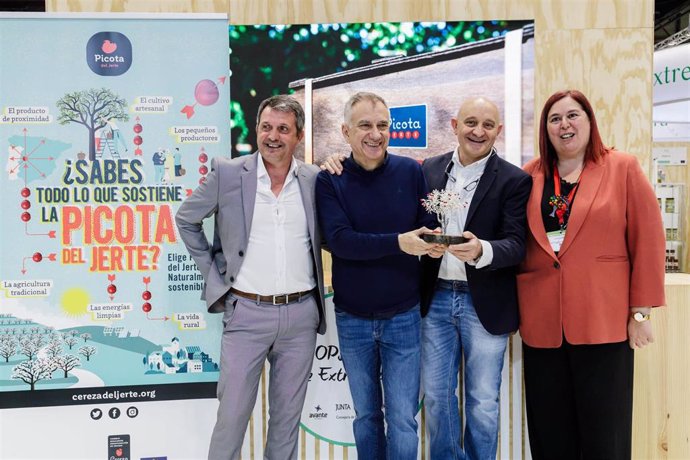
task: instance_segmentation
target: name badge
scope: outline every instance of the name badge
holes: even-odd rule
[[[565,237],[565,231],[557,230],[558,231],[548,232],[547,235],[549,242],[554,252],[559,252],[562,244]]]

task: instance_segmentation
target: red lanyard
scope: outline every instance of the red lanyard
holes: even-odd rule
[[[579,184],[579,176],[575,185],[565,198],[561,193],[561,186],[559,172],[557,167],[555,164],[553,169],[554,183],[554,195],[549,199],[549,204],[554,207],[553,216],[554,212],[558,220],[559,224],[563,230],[565,229],[564,220],[565,216],[569,209]]]

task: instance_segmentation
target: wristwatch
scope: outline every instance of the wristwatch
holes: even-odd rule
[[[631,317],[637,322],[643,322],[648,320],[652,317],[651,316],[650,314],[645,314],[641,312],[634,312],[636,313],[632,313]]]

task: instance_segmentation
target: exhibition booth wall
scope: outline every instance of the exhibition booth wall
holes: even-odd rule
[[[676,215],[666,213],[665,220],[667,227],[678,229],[678,237],[671,233],[667,247],[671,251],[675,250],[679,251],[678,263],[682,272],[690,272],[690,250],[688,244],[690,237],[690,217],[687,211],[690,203],[690,169],[688,165],[688,154],[690,154],[690,42],[654,52],[653,87],[653,151],[652,156],[655,161],[654,181],[664,184],[659,187],[664,191],[658,194],[663,196],[676,195],[673,197],[678,203]]]

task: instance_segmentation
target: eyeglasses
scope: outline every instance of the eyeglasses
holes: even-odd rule
[[[470,192],[476,189],[477,186],[480,179],[481,178],[477,178],[463,186],[462,189],[467,192]],[[457,179],[450,173],[450,168],[446,168],[446,169],[445,173],[447,177],[451,182],[455,183]]]
[[[465,192],[470,192],[476,189],[477,186],[480,179],[481,178],[476,178],[476,179],[470,182],[463,187],[463,190],[467,191]]]

